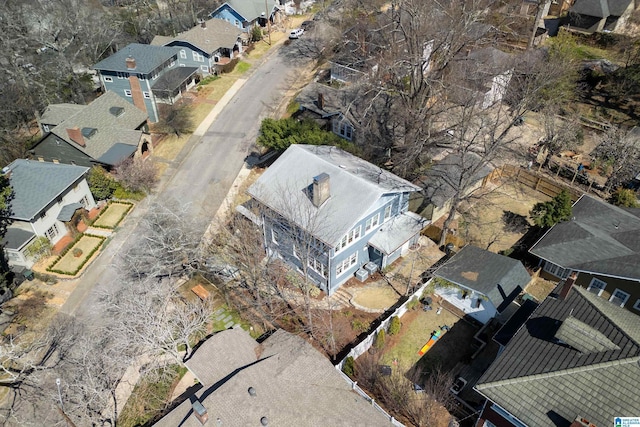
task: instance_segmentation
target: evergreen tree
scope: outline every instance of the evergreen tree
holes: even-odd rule
[[[537,203],[531,210],[530,214],[535,224],[539,227],[550,227],[561,221],[565,221],[571,218],[572,212],[572,205],[570,195],[566,190],[563,190],[550,201]]]

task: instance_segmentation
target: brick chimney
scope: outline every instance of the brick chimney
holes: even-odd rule
[[[71,140],[84,148],[86,145],[81,129],[78,127],[73,127],[75,128],[70,128],[66,129],[68,135]]]
[[[134,57],[130,56],[128,56],[125,61],[127,69],[132,70],[134,70],[136,67],[136,61]]]
[[[204,20],[202,21],[201,22],[201,28],[206,29],[206,21]]]
[[[316,207],[320,207],[330,196],[330,179],[329,175],[325,173],[321,173],[321,174],[313,178],[312,191],[312,202]]]
[[[564,301],[569,294],[571,289],[574,284],[574,283],[577,278],[577,274],[576,272],[572,272],[570,276],[566,279],[559,293],[559,298]]]
[[[203,425],[208,421],[208,414],[206,409],[202,404],[200,401],[197,400],[192,403],[192,407],[195,418]]]
[[[318,93],[317,106],[320,110],[323,110],[324,108],[324,97],[322,93]]]

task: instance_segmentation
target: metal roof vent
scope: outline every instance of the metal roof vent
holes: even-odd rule
[[[249,387],[248,390],[249,395],[254,397],[256,396],[256,392],[255,388],[251,387]]]
[[[266,417],[262,417],[260,420],[261,425],[264,426],[268,426],[268,418]]]

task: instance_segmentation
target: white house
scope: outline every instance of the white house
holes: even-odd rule
[[[10,266],[30,268],[34,262],[27,254],[27,249],[37,237],[46,237],[53,246],[68,233],[68,224],[77,210],[82,209],[89,210],[97,206],[90,191],[86,178],[89,168],[79,166],[36,161],[19,158],[2,170],[7,175],[15,196],[11,202],[10,224],[3,239],[2,244]]]

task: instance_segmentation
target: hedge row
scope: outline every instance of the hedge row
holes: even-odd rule
[[[48,272],[50,272],[63,275],[74,276],[82,269],[91,258],[100,248],[103,244],[106,239],[106,237],[89,234],[80,234],[74,241],[72,245],[68,246],[56,259],[47,269]],[[60,270],[54,269],[53,266],[72,249],[75,244],[84,236],[100,239],[100,241],[88,254],[84,260],[75,271],[71,272]]]
[[[116,228],[133,207],[133,203],[124,201],[112,202],[110,201],[105,209],[100,212],[100,213],[93,222],[91,226],[96,228],[112,230]],[[123,213],[113,226],[103,226],[95,224],[104,213],[108,210],[109,206],[114,203],[125,205],[130,205]]]

